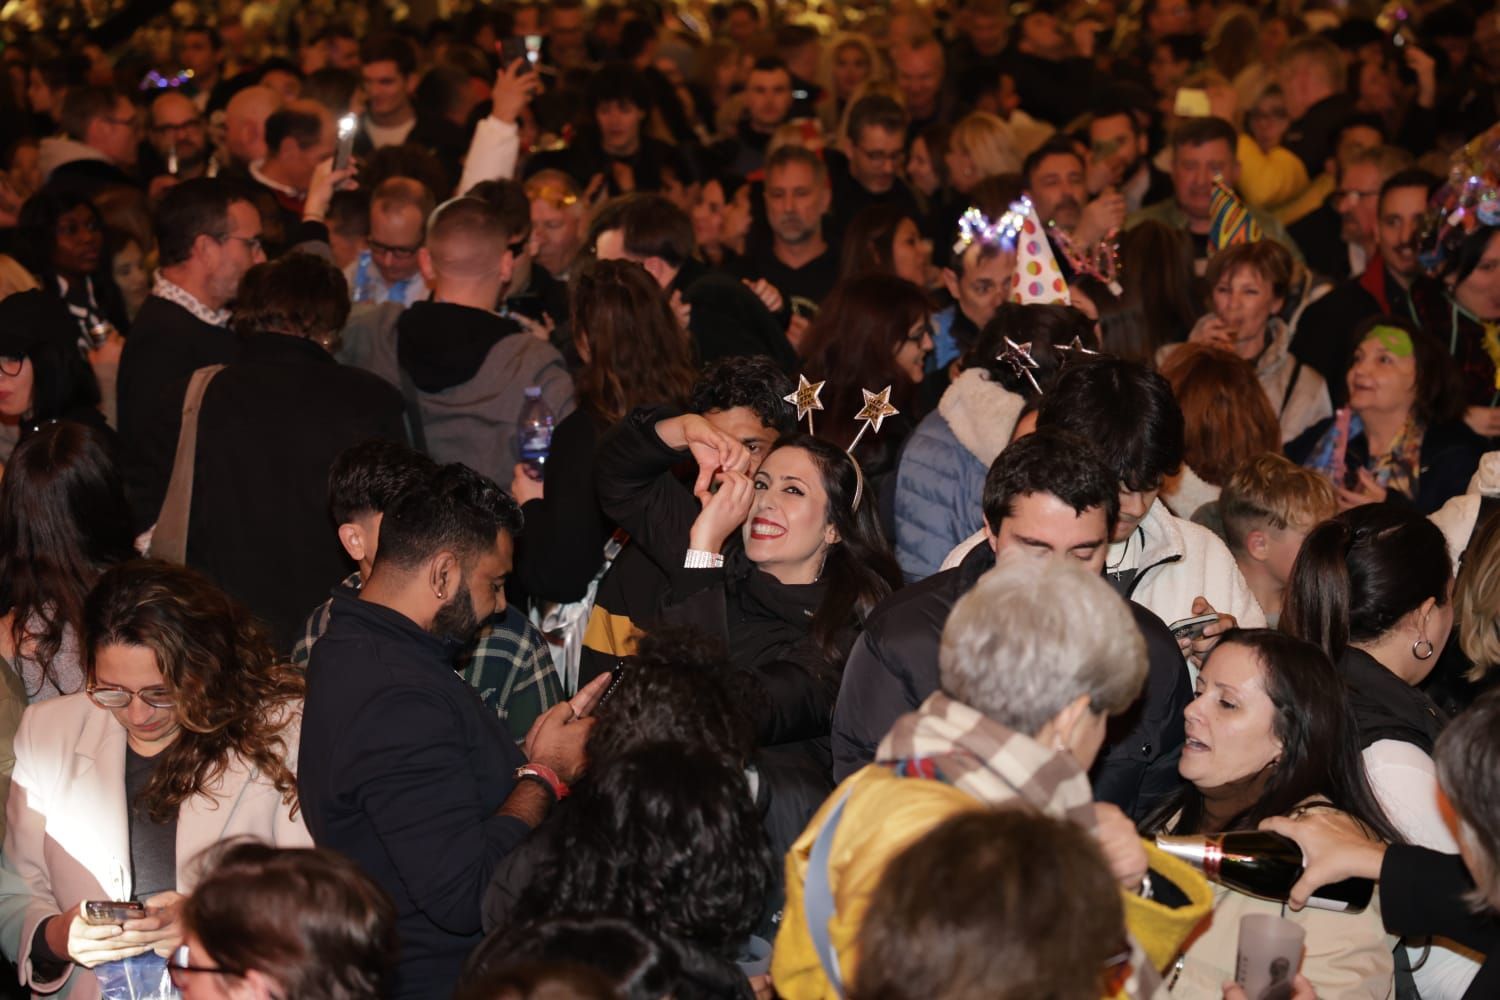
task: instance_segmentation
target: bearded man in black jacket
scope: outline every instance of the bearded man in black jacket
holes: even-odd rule
[[[954,604],[994,565],[998,551],[1019,549],[1043,557],[1074,558],[1101,573],[1119,508],[1118,480],[1086,440],[1061,430],[1041,430],[1010,445],[990,468],[983,493],[987,544],[976,546],[959,565],[897,592],[873,611],[846,664],[834,712],[832,736],[835,779],[840,781],[874,759],[874,751],[893,723],[938,689],[938,654],[943,626]],[[1130,710],[1111,719],[1106,741],[1090,778],[1098,800],[1113,803],[1137,819],[1180,783],[1175,766],[1184,738],[1182,711],[1192,696],[1179,649],[1165,625],[1151,612],[1133,603],[1128,605],[1147,644],[1150,674],[1139,700]]]

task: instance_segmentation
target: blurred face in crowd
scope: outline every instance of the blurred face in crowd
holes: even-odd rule
[[[727,246],[742,247],[751,226],[753,215],[749,184],[742,184],[725,205],[720,234],[721,242]]]
[[[335,126],[331,115],[319,105],[319,116],[321,120],[320,134],[313,143],[304,147],[292,137],[287,137],[276,152],[276,161],[287,183],[299,191],[306,191],[318,165],[333,156],[336,147]]]
[[[1415,245],[1423,230],[1427,204],[1427,193],[1423,187],[1397,187],[1386,191],[1383,196],[1378,196],[1378,209],[1376,242],[1382,261],[1390,272],[1403,284],[1409,283],[1421,269]]]
[[[822,217],[829,208],[830,194],[826,179],[818,175],[809,164],[790,162],[766,173],[765,197],[768,222],[778,243],[798,245],[820,237]]]
[[[88,205],[77,205],[59,217],[55,231],[52,263],[57,272],[68,278],[79,279],[95,271],[98,266],[103,246],[103,234],[98,217]]]
[[[933,196],[942,184],[931,153],[924,138],[918,137],[912,141],[910,152],[906,164],[907,178],[912,185],[925,196]]]
[[[122,691],[135,694],[124,708],[107,709],[125,731],[129,746],[143,756],[155,756],[171,745],[180,734],[181,725],[174,707],[154,707],[141,697],[142,693],[159,701],[172,696],[155,654],[149,647],[120,643],[101,646],[95,650],[95,665],[93,689],[97,692]]]
[[[1252,650],[1234,643],[1222,643],[1209,657],[1197,680],[1194,700],[1185,708],[1186,737],[1178,772],[1201,791],[1251,786],[1280,758],[1283,748],[1274,730],[1275,706],[1266,690],[1265,672]]]
[[[358,42],[354,38],[344,37],[334,37],[327,40],[325,47],[327,66],[343,70],[360,70]]]
[[[790,74],[782,69],[766,70],[751,70],[745,92],[750,124],[757,131],[768,134],[785,121],[793,102]]]
[[[1168,35],[1192,33],[1196,27],[1191,6],[1186,0],[1157,0],[1146,18],[1147,27],[1153,38],[1160,38]]]
[[[1109,184],[1117,186],[1125,182],[1135,171],[1146,151],[1146,137],[1138,132],[1129,115],[1124,113],[1093,119],[1089,126],[1090,155],[1094,163],[1108,169]]]
[[[112,257],[112,274],[124,300],[128,311],[132,316],[149,295],[151,284],[151,278],[140,245],[133,240],[128,240]]]
[[[1083,163],[1077,156],[1069,154],[1055,154],[1044,157],[1035,167],[1030,177],[1029,191],[1039,218],[1044,224],[1054,223],[1066,231],[1071,231],[1080,220],[1083,204],[1088,200]]]
[[[133,166],[137,158],[142,118],[130,100],[122,96],[109,113],[93,120],[88,127],[87,142],[116,165],[127,167]]]
[[[1228,141],[1215,140],[1198,145],[1181,145],[1174,150],[1172,176],[1176,201],[1191,221],[1205,224],[1209,221],[1214,178],[1216,174],[1223,176],[1226,183],[1232,186],[1238,178],[1238,165]]]
[[[892,268],[897,276],[924,287],[928,284],[926,270],[930,255],[929,250],[915,221],[908,217],[900,220],[893,235],[891,248]]]
[[[1052,556],[1073,558],[1083,563],[1096,573],[1103,572],[1109,544],[1107,513],[1104,507],[1090,507],[1080,513],[1051,493],[1032,493],[1013,498],[1010,512],[996,529],[986,524],[986,533],[995,554],[1018,551],[1040,558]]]
[[[58,103],[59,93],[48,86],[42,73],[34,67],[28,71],[27,101],[34,112],[47,115],[55,119],[59,113]]]
[[[936,110],[943,80],[944,62],[941,48],[935,44],[925,44],[916,47],[906,46],[896,49],[893,53],[897,84],[904,97],[908,111],[916,118],[923,119],[931,116]]]
[[[554,58],[562,57],[566,61],[568,57],[582,53],[585,45],[585,12],[582,6],[570,8],[549,6],[548,13],[548,29],[549,49]]]
[[[1271,282],[1256,267],[1242,266],[1232,272],[1221,276],[1211,293],[1214,313],[1230,328],[1234,353],[1248,361],[1256,361],[1267,345],[1269,319],[1285,304],[1283,298],[1275,295]]]
[[[1120,542],[1126,540],[1139,525],[1155,501],[1160,491],[1160,483],[1148,490],[1132,490],[1122,482],[1119,503],[1119,514],[1112,542]]]
[[[1472,312],[1482,320],[1489,321],[1500,317],[1500,231],[1493,231],[1481,259],[1472,272],[1455,286],[1454,297],[1458,304]]]
[[[1191,69],[1190,62],[1178,59],[1171,47],[1162,42],[1154,46],[1147,68],[1153,90],[1159,95],[1168,97],[1172,95]]]
[[[1350,405],[1356,412],[1395,415],[1409,413],[1416,403],[1417,381],[1416,360],[1408,337],[1405,342],[1385,340],[1372,335],[1363,340],[1356,349],[1346,378]]]
[[[170,91],[162,94],[152,103],[149,113],[148,138],[156,152],[165,160],[175,145],[179,165],[195,165],[202,162],[208,155],[207,129],[201,114],[191,100],[179,92]]]
[[[857,43],[846,43],[835,49],[832,73],[835,94],[841,100],[848,100],[854,92],[870,78],[872,68],[866,49]]]
[[[1048,12],[1040,11],[1026,16],[1020,25],[1019,47],[1021,51],[1050,60],[1061,60],[1067,53],[1067,43],[1055,16]]]
[[[976,11],[969,17],[967,35],[976,52],[982,55],[996,55],[1003,49],[1006,42],[1006,19],[997,12],[982,12]]]
[[[535,6],[523,6],[515,9],[512,32],[515,37],[538,34],[541,32],[541,13],[539,8]]]
[[[218,74],[218,54],[213,46],[211,37],[204,31],[189,31],[184,34],[179,42],[178,53],[179,60],[184,67],[191,70],[197,80],[212,79]]]
[[[404,114],[409,107],[410,82],[392,59],[364,65],[361,69],[361,79],[367,102],[368,112],[377,119],[398,117]]]
[[[1357,76],[1356,107],[1361,112],[1382,114],[1397,111],[1400,100],[1398,92],[1399,84],[1391,69],[1379,62],[1365,62],[1360,65]]]
[[[759,27],[759,21],[753,12],[744,8],[736,8],[730,11],[726,21],[726,31],[730,38],[738,45],[742,46],[752,38]]]
[[[981,329],[987,324],[1010,291],[1015,268],[1015,254],[1011,252],[985,247],[977,242],[965,249],[963,257],[963,273],[957,276],[953,270],[945,270],[944,279],[949,291],[957,301],[960,309],[968,319]]]
[[[1261,96],[1247,113],[1247,124],[1252,137],[1262,149],[1269,150],[1279,145],[1289,126],[1290,120],[1285,100],[1280,94],[1269,93]]]
[[[600,131],[601,143],[605,152],[617,156],[627,156],[635,153],[640,143],[640,128],[645,112],[629,100],[607,100],[601,102],[595,110],[595,119]]]
[[[894,184],[904,156],[904,137],[900,132],[872,125],[864,127],[857,138],[851,137],[849,148],[850,172],[856,181],[869,192],[879,194],[890,190]]]
[[[1350,165],[1342,171],[1342,180],[1336,196],[1336,205],[1341,219],[1341,238],[1348,244],[1368,247],[1374,240],[1377,225],[1381,179],[1379,166],[1364,162]]]
[[[531,199],[532,239],[534,259],[554,276],[567,273],[581,246],[583,237],[579,205],[559,205],[556,199],[536,197]]]
[[[410,279],[419,272],[419,250],[422,246],[424,221],[419,206],[401,203],[376,202],[371,208],[370,227],[367,242],[372,261],[384,282],[389,285]]]
[[[923,315],[908,331],[906,335],[898,344],[895,351],[896,366],[914,383],[920,383],[924,378],[926,360],[933,348],[931,319]]]
[[[717,179],[711,179],[702,185],[690,211],[690,216],[693,224],[695,245],[701,248],[716,248],[720,247],[723,219],[726,204],[722,185]]]
[[[210,308],[222,308],[234,299],[243,276],[249,268],[267,259],[259,241],[262,233],[260,216],[256,207],[248,201],[235,201],[230,203],[228,211],[228,228],[222,239],[208,240],[209,296],[213,301],[204,301]]]
[[[817,463],[806,450],[794,447],[783,447],[769,454],[754,475],[755,497],[742,532],[746,555],[760,568],[786,582],[795,579],[808,582],[816,578],[828,546],[838,541],[838,533],[828,519],[828,496]]]
[[[24,417],[31,411],[34,385],[34,369],[30,359],[22,357],[0,357],[0,420],[12,424]]]
[[[777,429],[765,424],[755,410],[747,406],[738,406],[726,409],[712,409],[702,415],[716,429],[732,437],[746,447],[750,455],[751,466],[748,471],[751,476],[758,471],[780,433]]]
[[[289,71],[281,69],[272,69],[262,75],[261,84],[277,93],[285,103],[297,99],[301,96],[302,84],[301,79]]]

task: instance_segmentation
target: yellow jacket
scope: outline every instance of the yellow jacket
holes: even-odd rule
[[[888,862],[924,834],[958,812],[1005,804],[983,803],[961,790],[938,781],[895,775],[885,768],[871,764],[850,777],[832,794],[794,845],[786,858],[786,906],[773,953],[772,976],[775,987],[784,1000],[836,1000],[838,995],[824,975],[806,926],[803,893],[809,857],[817,834],[846,790],[850,792],[829,856],[829,881],[838,910],[830,925],[830,941],[839,954],[845,983],[852,982],[855,961],[853,946],[871,896]],[[1213,900],[1209,885],[1190,866],[1147,845],[1153,874],[1175,883],[1189,899],[1189,905],[1175,909],[1123,892],[1127,927],[1159,970],[1169,967],[1192,930],[1209,914]]]

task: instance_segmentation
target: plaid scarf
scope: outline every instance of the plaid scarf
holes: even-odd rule
[[[1029,807],[1048,816],[1067,819],[1093,834],[1097,826],[1091,789],[1085,772],[1068,752],[1050,750],[1029,737],[997,723],[973,709],[937,691],[915,711],[900,718],[878,747],[875,761],[904,776],[929,778],[954,786],[989,806]],[[1131,965],[1120,994],[1138,1000],[1156,996],[1162,981],[1134,935],[1130,935]]]

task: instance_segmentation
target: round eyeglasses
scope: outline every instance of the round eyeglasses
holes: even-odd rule
[[[165,686],[159,685],[136,691],[131,691],[123,688],[90,686],[87,691],[88,696],[98,707],[114,710],[127,708],[137,696],[150,708],[164,709],[175,707],[175,694]]]

